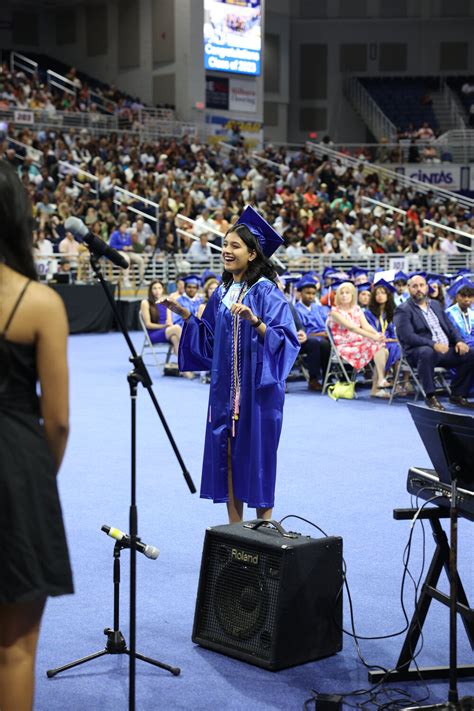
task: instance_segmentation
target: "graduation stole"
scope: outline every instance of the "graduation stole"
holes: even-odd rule
[[[385,332],[388,326],[388,322],[387,319],[382,317],[382,315],[380,315],[379,318],[379,322],[382,334],[385,334]]]
[[[232,375],[231,388],[231,401],[232,423],[232,436],[235,437],[235,428],[236,422],[239,418],[241,386],[241,329],[242,319],[236,314],[232,314],[232,337],[231,360],[231,371]],[[245,281],[243,283],[237,298],[234,303],[241,303],[249,289]]]
[[[462,311],[458,304],[453,304],[447,311],[453,318],[456,324],[462,333],[469,336],[471,335],[472,328],[470,310],[468,307],[466,314]]]

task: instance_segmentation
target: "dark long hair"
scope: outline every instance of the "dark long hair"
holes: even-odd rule
[[[245,280],[250,287],[254,284],[263,276],[276,283],[277,272],[269,258],[264,255],[259,242],[256,238],[244,224],[235,224],[227,232],[225,237],[232,233],[236,233],[248,248],[256,252],[256,258],[249,263],[245,275]],[[233,275],[224,269],[222,276],[223,283],[226,289],[233,282]]]
[[[0,161],[0,260],[13,270],[33,280],[38,280],[33,257],[32,222],[31,208],[27,194],[14,169],[4,161]]]
[[[150,284],[148,290],[148,294],[147,298],[149,306],[150,314],[150,319],[152,323],[160,324],[158,310],[155,303],[155,299],[152,292],[153,286],[156,284],[160,284],[163,288],[163,292],[165,295],[166,290],[164,285],[162,281],[158,280],[153,280]]]
[[[395,309],[395,305],[393,293],[382,284],[379,285],[375,284],[371,293],[371,296],[368,308],[372,314],[378,318],[380,315],[380,304],[376,302],[376,293],[378,289],[383,289],[387,296],[387,301],[385,305],[385,316],[388,323],[392,323]]]

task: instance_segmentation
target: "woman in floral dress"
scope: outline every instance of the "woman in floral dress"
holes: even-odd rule
[[[344,282],[336,290],[335,303],[330,312],[330,322],[334,343],[339,355],[356,370],[360,370],[373,360],[375,368],[371,392],[372,396],[382,398],[389,397],[388,392],[384,389],[390,386],[385,377],[385,368],[388,352],[385,346],[385,339],[384,334],[377,332],[368,322],[362,310],[357,304],[357,292],[355,286],[350,282]]]

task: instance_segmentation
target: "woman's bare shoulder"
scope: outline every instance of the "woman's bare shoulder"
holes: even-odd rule
[[[27,305],[34,310],[36,322],[47,323],[48,319],[57,318],[58,316],[65,317],[66,312],[63,300],[57,292],[49,286],[35,282],[31,282],[28,288],[27,297]]]

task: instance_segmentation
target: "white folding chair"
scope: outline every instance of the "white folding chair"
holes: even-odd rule
[[[167,342],[158,344],[153,344],[147,331],[141,311],[139,313],[139,321],[144,334],[144,339],[140,355],[143,359],[146,354],[151,354],[154,361],[154,365],[158,367],[165,365],[169,362],[172,354],[172,345]],[[159,355],[165,355],[165,360],[160,360]]]
[[[330,354],[323,383],[322,394],[326,392],[331,377],[339,381],[342,377],[347,383],[355,382],[357,377],[358,371],[342,358],[338,352],[334,342],[333,335],[331,330],[330,319],[328,318],[326,322],[326,330],[331,348]],[[355,398],[357,398],[357,393],[355,393]]]

